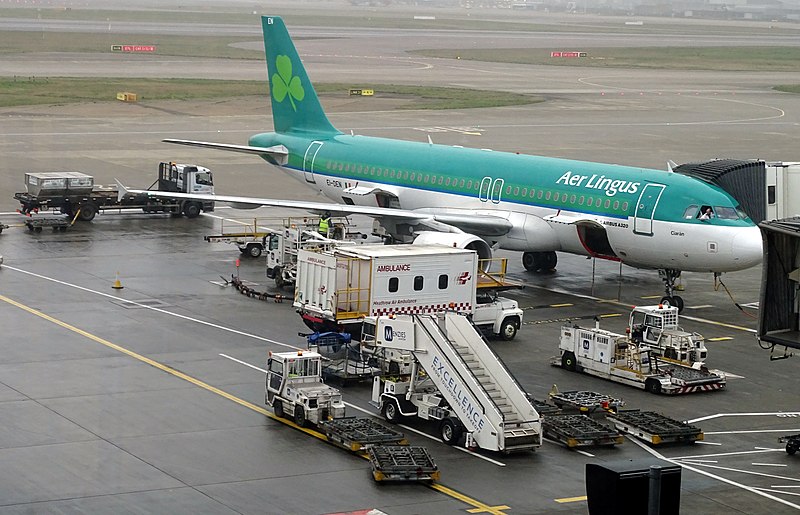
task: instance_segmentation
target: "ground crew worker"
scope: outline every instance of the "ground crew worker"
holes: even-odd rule
[[[331,216],[330,212],[326,211],[320,218],[319,223],[319,233],[323,236],[328,237],[328,234],[330,226],[330,220]]]

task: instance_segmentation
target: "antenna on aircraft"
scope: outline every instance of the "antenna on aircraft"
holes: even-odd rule
[[[670,160],[668,160],[667,163],[667,171],[671,173],[673,173],[675,168],[678,166],[674,161]]]
[[[350,130],[351,133],[351,136],[354,136],[354,132],[351,128],[351,132]]]
[[[433,145],[432,139],[430,135],[430,134],[427,135],[428,143],[431,145]]]

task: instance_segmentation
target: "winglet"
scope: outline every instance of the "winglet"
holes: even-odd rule
[[[667,163],[667,171],[671,173],[675,171],[673,170],[678,166],[674,161],[670,160],[668,160]]]
[[[124,197],[129,193],[129,191],[119,180],[115,178],[115,181],[117,185],[118,189],[117,202],[121,202]]]

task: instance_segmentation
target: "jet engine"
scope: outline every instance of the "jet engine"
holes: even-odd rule
[[[413,244],[420,245],[436,244],[476,251],[479,260],[487,260],[492,258],[492,250],[486,241],[472,234],[460,232],[458,233],[452,233],[428,231],[421,231],[416,234]]]

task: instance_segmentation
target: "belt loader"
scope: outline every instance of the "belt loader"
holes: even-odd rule
[[[466,446],[507,453],[534,449],[542,443],[542,421],[529,398],[502,362],[493,352],[477,329],[465,315],[448,311],[433,314],[393,315],[365,318],[362,345],[403,351],[413,356],[410,373],[373,378],[372,404],[379,408],[388,421],[398,423],[405,417],[414,417],[437,422],[440,435],[445,444],[458,444],[465,435]]]
[[[700,363],[689,366],[657,356],[650,346],[623,335],[600,329],[598,323],[595,328],[591,329],[568,325],[562,326],[559,347],[560,355],[552,360],[552,364],[571,371],[579,371],[616,382],[644,389],[652,393],[661,393],[670,395],[723,389],[726,385],[725,374],[719,371],[710,371]]]

